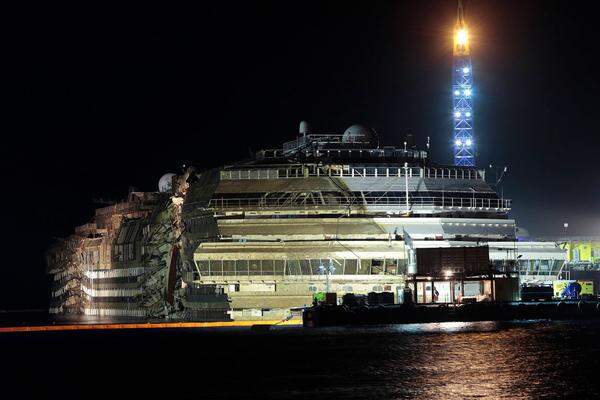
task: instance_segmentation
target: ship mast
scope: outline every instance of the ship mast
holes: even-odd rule
[[[464,18],[464,13],[462,2],[458,0],[457,19],[454,32],[452,85],[453,111],[453,151],[454,165],[459,166],[475,166],[475,144],[473,128],[473,115],[472,98],[474,93],[473,84],[471,56],[469,31]]]

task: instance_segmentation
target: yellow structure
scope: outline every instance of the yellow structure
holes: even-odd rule
[[[600,241],[594,241],[590,240],[588,241],[570,241],[565,244],[565,248],[567,251],[567,261],[570,263],[579,263],[583,262],[596,264],[600,263]]]
[[[560,297],[564,290],[570,283],[575,282],[574,280],[554,280],[553,283],[553,291],[556,298]],[[581,291],[580,296],[593,296],[594,294],[593,281],[583,280],[576,280],[581,286]]]

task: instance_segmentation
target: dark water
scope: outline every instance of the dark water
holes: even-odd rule
[[[315,399],[478,398],[536,399],[541,398],[600,398],[600,321],[578,322],[450,323],[349,328],[306,329],[281,327],[266,333],[250,332],[246,329],[222,331],[190,330],[172,330],[103,332],[67,332],[0,335],[2,374],[0,380],[5,394],[17,390],[18,397],[59,398],[161,398],[234,399],[246,398],[269,399]]]

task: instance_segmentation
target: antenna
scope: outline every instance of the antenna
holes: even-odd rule
[[[464,12],[462,2],[461,0],[458,0],[457,9],[457,20],[460,25],[464,25]]]

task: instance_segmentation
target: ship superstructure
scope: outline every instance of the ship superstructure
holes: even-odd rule
[[[396,296],[403,290],[411,264],[408,260],[412,250],[421,247],[451,247],[489,245],[491,262],[501,265],[525,265],[542,260],[557,269],[564,259],[564,251],[551,242],[516,242],[514,221],[507,216],[512,204],[486,183],[484,170],[471,167],[438,165],[431,162],[426,151],[418,149],[408,137],[403,147],[381,146],[376,131],[355,124],[342,133],[316,133],[303,121],[297,138],[279,148],[259,151],[253,159],[201,172],[190,168],[182,175],[165,175],[161,191],[142,195],[153,200],[137,202],[139,209],[149,208],[141,214],[110,211],[112,228],[106,228],[98,212],[89,232],[80,227],[74,236],[49,252],[49,272],[54,276],[53,312],[69,311],[95,315],[165,316],[201,319],[231,318],[236,319],[285,318],[293,308],[310,305],[315,292],[332,291],[341,296],[346,293],[392,292]],[[79,273],[80,279],[66,278]],[[100,261],[90,264],[87,259]]]

